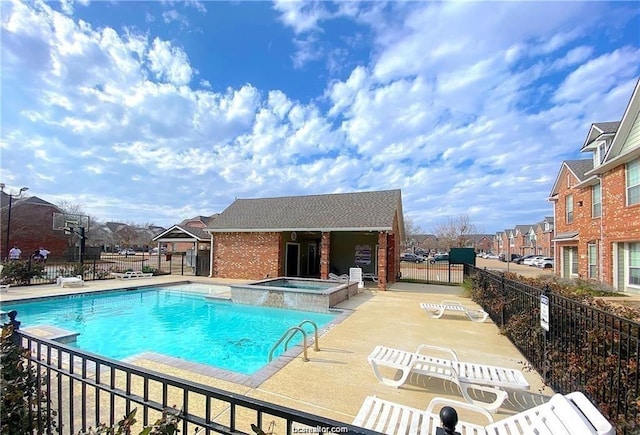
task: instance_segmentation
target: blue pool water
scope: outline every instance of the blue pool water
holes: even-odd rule
[[[235,304],[225,301],[205,299],[205,293],[199,292],[197,283],[183,285],[89,294],[82,294],[44,299],[28,302],[7,302],[2,305],[2,311],[16,310],[22,328],[40,325],[52,325],[71,331],[80,333],[75,346],[88,351],[116,359],[122,359],[143,352],[150,351],[249,375],[254,373],[268,363],[268,355],[272,347],[287,329],[307,319],[314,321],[320,329],[334,319],[334,314],[319,313]],[[307,324],[302,328],[311,333],[313,328]],[[297,338],[289,344],[300,342],[302,338]],[[274,355],[282,353],[280,348]]]

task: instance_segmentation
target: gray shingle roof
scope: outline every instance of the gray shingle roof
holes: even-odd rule
[[[237,199],[214,220],[208,228],[218,232],[230,231],[271,230],[347,230],[351,229],[372,230],[392,230],[396,211],[402,228],[402,215],[401,190],[394,190],[333,194],[250,199]]]
[[[602,130],[603,134],[614,133],[616,132],[620,124],[620,121],[615,121],[613,122],[604,122],[594,123],[593,125],[599,129]]]
[[[564,162],[569,168],[578,178],[580,182],[584,181],[587,177],[585,177],[585,173],[593,169],[593,159],[583,159],[581,160],[568,160]]]

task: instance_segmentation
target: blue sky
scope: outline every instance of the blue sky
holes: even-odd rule
[[[547,198],[563,159],[590,158],[579,153],[591,123],[620,120],[640,73],[640,9],[636,2],[324,2],[181,2],[105,1],[23,2],[2,0],[0,180],[14,190],[28,185],[29,193],[49,201],[77,204],[95,219],[170,225],[189,217],[221,212],[235,199],[402,188],[405,215],[427,233],[450,217],[465,215],[484,233],[536,222],[553,213]]]

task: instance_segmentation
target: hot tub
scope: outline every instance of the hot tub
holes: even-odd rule
[[[317,312],[327,312],[334,306],[356,294],[358,290],[358,282],[350,283],[316,279],[280,277],[244,284],[231,284],[231,300],[235,303],[294,309]]]

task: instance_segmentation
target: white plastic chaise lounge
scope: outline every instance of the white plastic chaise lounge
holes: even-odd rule
[[[58,276],[56,280],[57,285],[61,287],[80,287],[84,286],[84,280],[83,280],[81,275],[77,275],[76,277],[66,277]]]
[[[330,280],[339,281],[345,281],[345,282],[349,280],[349,275],[345,274],[338,275],[334,273],[329,273],[328,277],[329,277]]]
[[[530,386],[523,374],[520,370],[459,361],[455,351],[447,348],[424,344],[419,346],[415,352],[406,351],[377,345],[368,357],[368,361],[372,367],[375,376],[381,383],[396,388],[404,384],[411,374],[417,374],[452,382],[458,386],[464,399],[469,403],[479,406],[493,412],[497,410],[508,397],[507,390],[528,390]],[[495,396],[494,400],[490,402],[475,399],[470,396],[469,389]],[[398,370],[400,374],[398,380],[383,376],[381,368]],[[448,359],[433,355],[447,354]]]
[[[461,302],[449,300],[444,300],[440,303],[420,303],[420,307],[429,315],[434,318],[440,318],[448,311],[465,314],[469,319],[475,322],[483,322],[488,318],[488,313],[481,309],[472,309],[465,307]]]
[[[457,410],[464,409],[476,411],[487,418],[488,424],[484,426],[459,420],[455,430],[462,435],[527,435],[531,434],[550,435],[615,435],[615,429],[592,403],[581,392],[574,392],[566,395],[556,394],[547,402],[494,423],[492,415],[485,410],[469,404],[442,398],[434,398],[424,411],[370,396],[366,398],[353,423],[354,425],[391,435],[435,435],[440,422],[439,415],[433,410],[437,406],[450,406]]]
[[[144,273],[141,271],[129,271],[122,273],[112,272],[111,275],[115,277],[117,279],[130,279],[145,278],[149,278],[153,276],[153,273],[149,272],[150,273]]]
[[[353,267],[349,269],[349,281],[358,283],[358,288],[364,288],[363,273],[361,268],[357,267]]]

